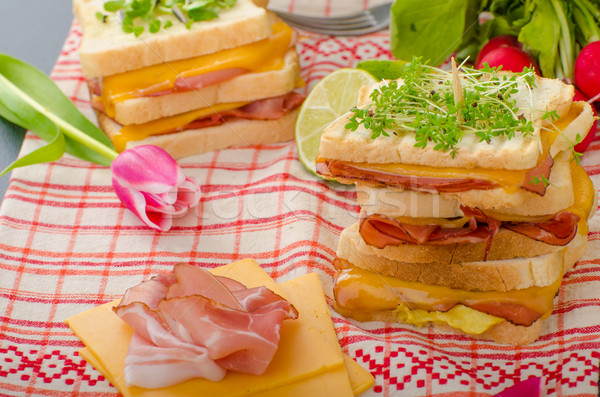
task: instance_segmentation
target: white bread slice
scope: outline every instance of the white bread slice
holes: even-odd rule
[[[415,218],[422,217],[449,218],[463,216],[459,206],[463,205],[483,209],[494,209],[503,215],[530,216],[538,216],[554,214],[572,205],[574,201],[573,186],[569,161],[570,152],[563,151],[554,158],[554,162],[549,179],[550,184],[547,188],[544,196],[520,189],[515,192],[508,192],[501,188],[479,191],[471,191],[433,194],[416,192],[385,187],[376,187],[360,182],[356,182],[357,202],[367,214],[381,214],[392,218],[406,216]]]
[[[104,0],[73,0],[73,11],[83,31],[82,41],[79,51],[83,73],[86,78],[100,77],[137,69],[159,63],[188,58],[236,47],[268,37],[272,33],[271,22],[265,9],[257,6],[250,0],[238,0],[232,8],[220,11],[218,19],[193,23],[189,30],[173,16],[165,16],[163,21],[170,20],[173,25],[156,33],[149,33],[147,28],[137,39],[132,33],[124,33],[116,14],[111,13],[105,24],[95,17],[96,12],[106,13],[103,8]]]
[[[433,149],[433,143],[424,148],[415,147],[414,133],[400,132],[372,139],[371,132],[361,124],[356,131],[345,130],[345,125],[352,113],[348,113],[330,125],[323,134],[320,142],[319,157],[357,163],[386,164],[413,164],[434,167],[482,168],[495,169],[531,169],[537,164],[541,153],[541,146],[539,134],[526,138],[518,136],[510,140],[500,136],[489,143],[479,142],[477,137],[471,134],[465,135],[457,147],[458,152],[453,159],[450,153]],[[538,103],[542,109],[559,110],[570,109],[564,120],[572,120],[572,128],[563,127],[563,139],[556,139],[551,150],[556,153],[564,149],[566,141],[574,142],[576,134],[585,135],[593,122],[593,114],[589,105],[583,102],[571,107],[573,87],[553,79],[541,79],[532,93],[534,103]]]
[[[259,73],[249,73],[241,75],[220,84],[216,84],[192,91],[131,99],[117,103],[115,108],[116,112],[115,119],[121,125],[139,124],[209,106],[219,103],[242,102],[247,102],[286,94],[294,89],[300,76],[300,68],[295,48],[291,48],[284,57],[285,64],[282,69]]]
[[[276,143],[294,140],[294,125],[299,111],[297,107],[278,119],[274,120],[254,120],[236,119],[230,120],[221,125],[196,129],[192,129],[174,133],[154,136],[138,141],[127,142],[126,149],[135,146],[149,144],[161,147],[176,159],[233,146],[243,146]],[[120,130],[121,126],[100,112],[96,112],[100,126],[104,131],[110,137]]]
[[[578,232],[575,238],[565,247],[552,246],[532,239],[502,228],[492,241],[487,261],[481,261],[485,250],[485,243],[466,244],[455,244],[446,246],[430,245],[404,245],[379,249],[365,243],[358,231],[358,223],[343,230],[338,244],[337,253],[338,258],[344,259],[356,266],[382,274],[408,281],[415,281],[465,290],[502,291],[549,285],[571,268],[583,254],[587,246],[587,234]]]

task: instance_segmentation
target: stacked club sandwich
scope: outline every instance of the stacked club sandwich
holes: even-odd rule
[[[291,140],[296,116],[303,97],[292,90],[302,84],[293,31],[265,9],[248,0],[227,1],[223,8],[213,12],[213,19],[196,22],[189,20],[177,4],[159,13],[167,4],[147,1],[127,0],[134,5],[125,12],[112,12],[105,9],[103,0],[74,0],[74,12],[83,32],[82,42],[79,51],[83,74],[88,79],[93,107],[96,112],[100,126],[113,142],[118,152],[139,144],[153,144],[163,148],[176,158],[236,145],[264,144]],[[141,3],[154,4],[154,28],[141,18],[135,18]]]
[[[571,148],[585,135],[593,121],[591,108],[586,102],[572,102],[573,87],[556,80],[542,78],[529,71],[519,74],[503,74],[490,69],[480,71],[454,66],[452,73],[426,66],[415,60],[404,69],[401,79],[362,88],[357,107],[328,127],[322,136],[317,164],[318,173],[346,184],[355,183],[361,211],[358,221],[341,233],[335,264],[338,271],[334,287],[337,311],[361,321],[378,320],[423,325],[430,324],[478,338],[516,345],[531,343],[541,334],[543,320],[552,313],[554,299],[564,275],[583,254],[587,244],[588,218],[596,209],[595,189]]]

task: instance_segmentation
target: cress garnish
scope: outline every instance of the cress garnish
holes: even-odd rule
[[[535,109],[519,109],[514,98],[519,89],[524,87],[530,92],[535,85],[536,77],[534,70],[526,68],[521,74],[496,73],[501,69],[486,67],[480,71],[459,65],[462,98],[455,100],[455,84],[453,84],[452,73],[424,64],[420,58],[416,58],[400,71],[400,78],[404,82],[392,81],[375,89],[370,96],[372,102],[365,107],[350,109],[353,113],[345,127],[354,132],[361,124],[372,132],[371,139],[401,133],[415,133],[415,147],[425,148],[431,142],[435,150],[447,152],[454,158],[457,152],[457,145],[466,134],[475,134],[481,142],[490,143],[493,138],[500,137],[511,139],[518,135],[524,137],[533,136]],[[542,119],[552,121],[558,118],[556,111],[542,111]]]
[[[104,2],[104,10],[109,13],[115,13],[121,21],[123,32],[132,33],[137,37],[143,33],[147,24],[149,33],[155,33],[161,29],[167,29],[173,25],[171,20],[164,20],[164,16],[173,15],[189,29],[194,22],[210,20],[217,18],[220,11],[232,7],[238,0],[119,0]],[[101,22],[106,23],[109,15],[97,11],[96,16]]]

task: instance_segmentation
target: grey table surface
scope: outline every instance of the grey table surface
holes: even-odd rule
[[[70,28],[73,17],[71,0],[0,0],[0,52],[20,59],[33,65],[49,75],[59,55]],[[0,170],[4,169],[17,157],[25,133],[23,129],[2,119],[0,123]],[[0,178],[0,200],[4,197],[9,181],[9,174]]]

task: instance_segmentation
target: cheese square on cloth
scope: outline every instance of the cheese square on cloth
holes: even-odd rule
[[[330,389],[334,395],[350,395],[368,389],[373,383],[373,377],[351,359],[344,360],[327,310],[323,292],[317,276],[305,277],[288,287],[279,288],[254,260],[246,259],[211,271],[216,274],[232,278],[251,288],[263,285],[291,301],[301,313],[297,320],[283,322],[280,346],[265,374],[258,376],[229,372],[221,382],[213,382],[203,379],[195,379],[162,389],[147,389],[125,385],[123,373],[126,352],[133,330],[111,311],[118,301],[108,303],[67,319],[67,323],[86,346],[79,353],[100,371],[125,396],[175,396],[196,395],[201,390],[204,395],[235,396],[250,395],[258,393],[265,396],[287,394],[292,391],[299,396],[314,390]],[[307,296],[320,296],[322,304],[316,299],[305,300]],[[349,374],[352,374],[354,388],[350,385]]]

